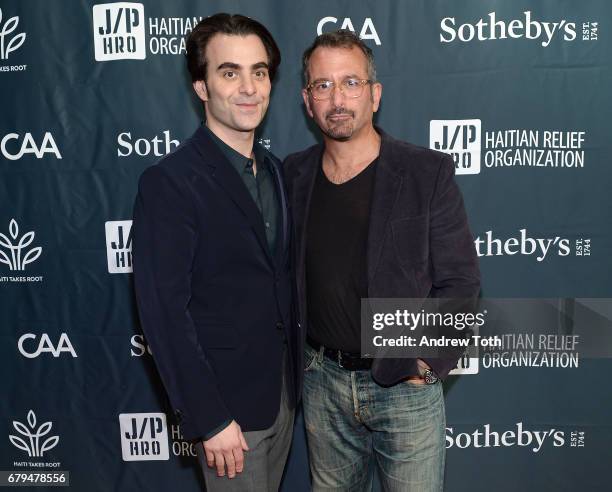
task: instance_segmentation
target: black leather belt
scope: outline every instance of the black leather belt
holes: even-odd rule
[[[369,358],[362,358],[359,353],[348,352],[340,350],[328,348],[308,337],[307,338],[307,343],[315,350],[319,351],[323,346],[323,353],[326,357],[339,364],[339,366],[350,371],[361,370],[369,370],[372,365],[373,359]]]

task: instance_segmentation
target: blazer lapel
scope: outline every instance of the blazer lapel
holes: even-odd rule
[[[374,186],[368,230],[367,251],[367,259],[368,281],[372,280],[377,267],[382,249],[385,232],[388,226],[389,218],[400,192],[403,179],[393,168],[392,158],[389,154],[388,137],[384,132],[377,128],[382,138],[381,148]],[[299,241],[297,245],[297,264],[301,267],[304,263],[306,240],[306,230],[312,194],[324,146],[319,145],[304,159],[303,165],[299,167],[293,182],[292,191],[292,210],[296,234]]]
[[[305,235],[312,194],[321,157],[323,150],[323,146],[316,146],[310,154],[304,160],[304,165],[301,166],[295,176],[292,188],[292,209],[296,235],[299,241],[297,245],[297,263],[300,267],[304,264],[304,260],[306,241]]]
[[[371,283],[377,268],[381,253],[386,230],[389,226],[389,217],[398,198],[403,180],[402,176],[394,172],[392,165],[392,158],[389,154],[389,147],[386,142],[387,136],[377,128],[382,138],[378,167],[376,173],[370,213],[367,246],[368,283]]]
[[[204,129],[200,127],[193,136],[193,141],[204,160],[210,168],[211,174],[218,183],[228,194],[232,200],[244,214],[247,220],[253,229],[260,244],[271,263],[275,263],[270,253],[265,234],[264,224],[256,204],[251,197],[241,178],[236,171],[227,160],[215,143],[209,137]]]
[[[268,162],[273,172],[275,184],[277,192],[278,200],[281,212],[281,235],[279,236],[280,242],[276,248],[276,258],[278,263],[283,256],[288,243],[289,233],[288,199],[287,201],[286,189],[284,183],[278,164],[273,160],[275,159],[268,158]]]

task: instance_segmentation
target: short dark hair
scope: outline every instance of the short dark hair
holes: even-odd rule
[[[376,79],[376,70],[372,51],[354,32],[345,29],[341,29],[336,31],[322,34],[316,37],[312,45],[305,50],[302,60],[304,85],[305,87],[309,82],[309,62],[312,54],[318,47],[339,48],[345,48],[349,49],[353,47],[359,48],[363,53],[367,60],[367,65],[368,79],[375,83]]]
[[[186,53],[187,65],[193,82],[200,80],[206,80],[207,62],[205,55],[207,44],[214,35],[219,34],[242,36],[253,34],[259,37],[265,47],[268,57],[268,69],[270,80],[273,80],[281,60],[280,50],[269,31],[260,23],[253,19],[238,14],[232,15],[225,13],[218,13],[200,21],[186,37]]]

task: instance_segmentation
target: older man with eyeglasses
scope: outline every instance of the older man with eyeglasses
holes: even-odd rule
[[[441,358],[407,359],[361,358],[360,311],[362,298],[472,298],[478,295],[480,282],[477,259],[460,192],[454,180],[454,165],[451,156],[393,139],[373,124],[373,113],[379,109],[383,85],[377,81],[372,51],[353,33],[343,30],[319,36],[303,55],[305,86],[302,93],[307,112],[322,132],[323,143],[286,158],[285,165],[286,179],[295,223],[297,288],[302,328],[306,333],[303,404],[314,490],[370,490],[373,462],[377,468],[385,491],[442,491],[445,450],[445,408],[441,382],[455,365],[458,359]]]

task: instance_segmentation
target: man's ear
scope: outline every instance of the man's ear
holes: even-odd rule
[[[373,112],[377,112],[379,108],[382,95],[382,90],[383,88],[381,83],[379,82],[375,82],[372,86],[371,91],[373,106]]]
[[[199,80],[192,83],[194,90],[199,98],[201,100],[204,102],[208,101],[208,93],[205,81],[203,80]]]
[[[308,115],[312,118],[314,116],[310,106],[310,100],[308,91],[306,89],[302,89],[302,95],[303,99]]]

